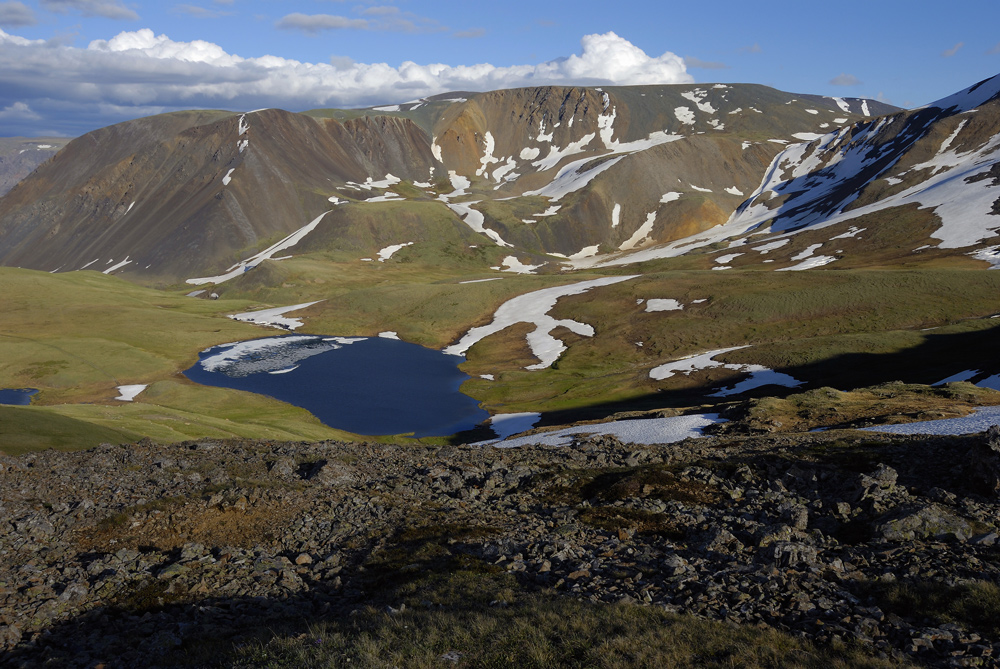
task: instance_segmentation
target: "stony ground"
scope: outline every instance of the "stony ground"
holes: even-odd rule
[[[475,566],[514,573],[524,588],[551,591],[594,602],[630,601],[737,624],[767,625],[807,637],[819,643],[858,642],[882,657],[932,666],[998,666],[1000,647],[995,625],[948,621],[929,611],[881,608],[878,594],[892,584],[949,591],[999,580],[1000,434],[924,439],[843,431],[818,434],[714,437],[655,447],[623,445],[611,438],[583,440],[565,448],[416,447],[349,443],[192,442],[164,447],[147,442],[74,453],[43,452],[0,460],[0,666],[148,666],[176,664],[184,649],[208,642],[227,648],[279,622],[341,615],[365,605],[394,606],[382,596],[390,584],[415,572]]]

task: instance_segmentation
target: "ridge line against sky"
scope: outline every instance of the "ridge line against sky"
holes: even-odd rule
[[[641,1],[610,5],[589,0],[541,3],[510,0],[499,7],[451,0],[193,0],[187,3],[116,0],[0,0],[0,136],[76,135],[120,121],[179,109],[218,108],[238,111],[272,106],[295,111],[324,107],[360,107],[399,103],[449,91],[479,91],[544,84],[603,85],[695,83],[759,83],[794,93],[877,98],[904,108],[926,104],[1000,72],[1000,4],[976,0],[962,3],[961,11],[941,11],[851,0],[840,0],[835,9],[777,0],[764,11],[730,0],[718,0],[707,10],[681,3]]]

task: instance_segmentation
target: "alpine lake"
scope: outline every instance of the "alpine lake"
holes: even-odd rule
[[[366,436],[408,434],[414,437],[448,436],[472,428],[486,420],[490,415],[475,400],[459,391],[461,384],[470,377],[457,368],[464,358],[392,338],[378,337],[353,338],[312,335],[285,335],[216,346],[200,353],[198,362],[183,373],[191,380],[204,385],[237,389],[266,395],[307,410],[328,426]]]

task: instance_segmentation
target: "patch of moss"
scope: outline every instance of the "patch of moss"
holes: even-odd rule
[[[580,510],[579,519],[583,522],[595,527],[610,531],[630,529],[640,534],[658,536],[673,540],[681,540],[687,535],[669,515],[640,509],[613,507],[591,507]]]
[[[631,468],[569,470],[558,473],[546,496],[546,500],[553,503],[577,504],[587,500],[610,502],[635,498],[682,502],[686,504],[707,505],[718,503],[722,498],[721,492],[713,486],[700,482],[680,479],[674,470],[679,469],[672,465],[658,464]]]

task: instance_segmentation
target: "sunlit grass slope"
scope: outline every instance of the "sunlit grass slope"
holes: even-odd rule
[[[979,340],[1000,324],[989,317],[1000,312],[1000,273],[978,270],[927,269],[898,271],[861,270],[792,272],[738,271],[662,271],[560,300],[550,315],[579,321],[595,327],[594,338],[581,337],[564,329],[553,332],[570,347],[550,369],[532,372],[522,368],[535,361],[521,337],[502,332],[473,346],[464,367],[471,375],[494,374],[497,381],[475,379],[466,383],[467,391],[497,411],[564,410],[617,402],[630,402],[656,393],[661,404],[690,405],[711,388],[738,378],[739,372],[718,368],[656,381],[648,376],[653,367],[685,356],[723,348],[748,346],[719,357],[726,362],[761,365],[785,371],[812,385],[830,385],[846,389],[899,379],[930,384],[958,371],[996,362]],[[647,313],[646,299],[676,299],[684,309]]]
[[[307,412],[268,398],[236,391],[201,387],[186,380],[180,373],[196,361],[198,352],[212,345],[266,335],[260,328],[228,319],[224,315],[247,308],[247,301],[207,301],[144,288],[95,272],[77,272],[54,275],[2,267],[0,274],[3,318],[0,322],[0,388],[32,387],[40,389],[32,407],[13,409],[0,434],[0,450],[13,451],[44,447],[87,448],[103,441],[126,441],[146,436],[167,442],[190,438],[238,436],[283,439],[333,439],[346,433],[326,428]],[[116,386],[124,384],[149,384],[149,388],[132,403],[118,402]]]

